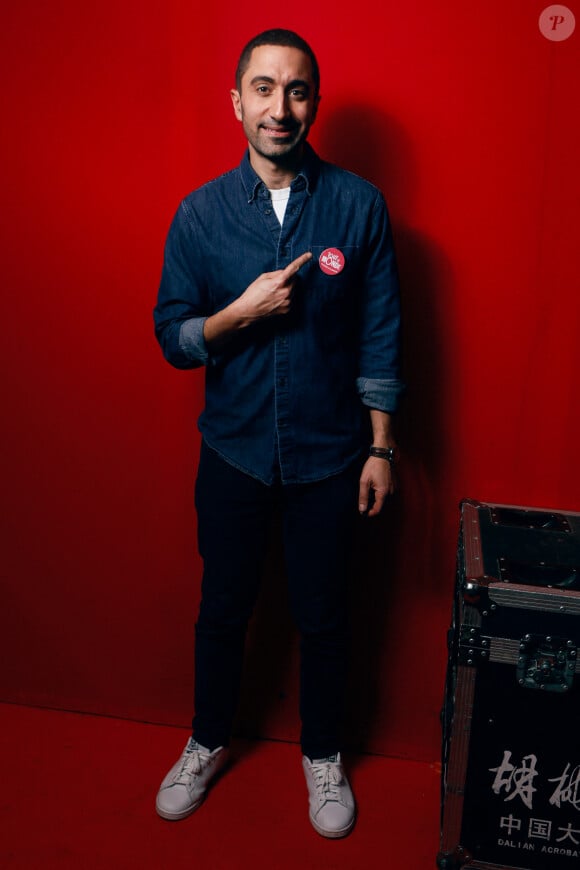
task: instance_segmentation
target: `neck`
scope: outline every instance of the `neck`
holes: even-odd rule
[[[287,159],[283,161],[274,161],[259,153],[250,145],[249,152],[250,162],[255,172],[269,189],[281,189],[289,186],[298,173],[302,160],[302,148],[299,154],[289,155]]]

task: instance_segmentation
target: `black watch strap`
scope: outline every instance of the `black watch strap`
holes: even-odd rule
[[[369,450],[369,455],[373,457],[381,458],[387,461],[392,464],[395,462],[396,457],[396,453],[395,448],[391,447],[382,448],[382,447],[371,446]]]

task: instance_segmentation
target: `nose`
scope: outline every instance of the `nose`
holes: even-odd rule
[[[289,107],[287,95],[283,89],[277,89],[273,94],[270,106],[270,116],[275,121],[281,121],[287,117],[289,113]]]

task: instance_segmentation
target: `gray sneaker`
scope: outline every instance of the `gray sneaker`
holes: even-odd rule
[[[161,784],[156,801],[156,811],[163,818],[169,820],[179,820],[185,818],[195,811],[202,803],[209,783],[224,765],[227,759],[227,748],[219,747],[211,752],[190,738],[180,758],[168,773]]]
[[[328,838],[339,838],[347,836],[354,826],[356,809],[352,791],[343,769],[340,753],[324,759],[316,759],[311,762],[307,757],[303,755],[303,764],[309,795],[309,814],[312,825],[319,834]]]

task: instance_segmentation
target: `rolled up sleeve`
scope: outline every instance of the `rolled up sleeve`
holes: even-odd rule
[[[405,385],[400,379],[374,379],[361,377],[357,379],[357,390],[363,404],[371,408],[383,411],[387,413],[394,413],[398,410],[401,397],[405,390]]]
[[[196,317],[186,320],[181,324],[179,334],[179,345],[181,350],[185,356],[193,361],[197,361],[201,365],[207,365],[209,361],[209,355],[206,344],[203,331],[206,317]]]

